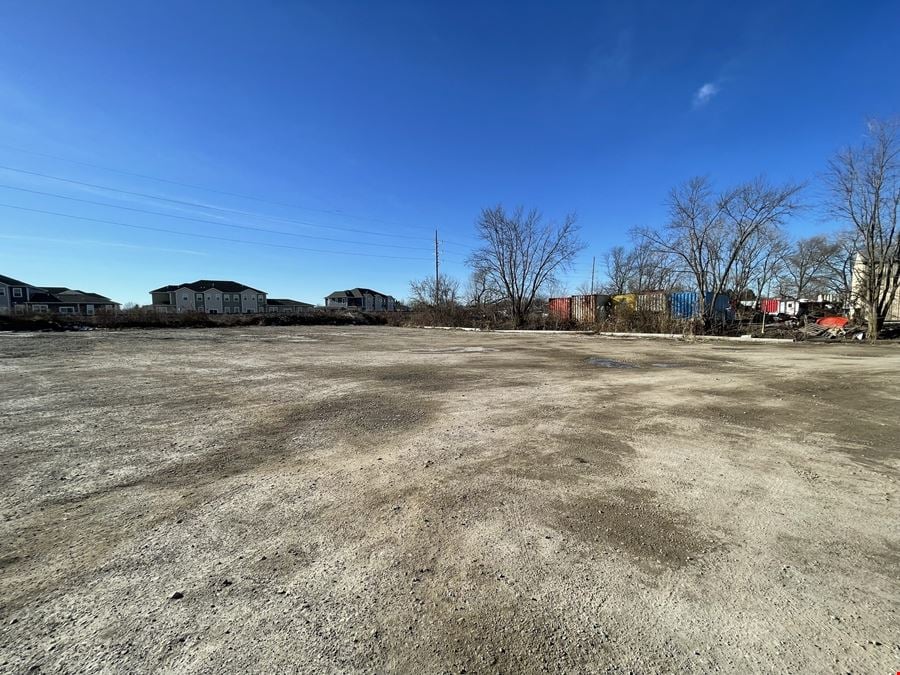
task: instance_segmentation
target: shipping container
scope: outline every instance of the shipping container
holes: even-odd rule
[[[698,293],[693,291],[680,292],[672,293],[670,297],[670,309],[671,313],[674,318],[692,318],[699,314],[700,310],[698,299]],[[715,316],[728,319],[732,318],[733,313],[728,295],[720,294],[716,297],[715,306]],[[705,294],[706,303],[711,303],[713,299],[713,295],[710,291]]]
[[[766,314],[777,314],[779,310],[779,305],[780,301],[778,298],[760,299],[760,310]]]
[[[636,298],[635,294],[630,293],[628,294],[613,295],[611,299],[612,307],[614,309],[618,306],[625,306],[633,310],[636,308]]]
[[[661,291],[639,293],[636,298],[636,310],[643,311],[664,313],[668,312],[668,297],[666,293]]]
[[[571,297],[571,318],[576,324],[583,325],[590,325],[598,322],[606,318],[609,299],[609,295],[592,294],[594,295],[580,295]]]
[[[571,297],[571,317],[574,322],[579,325],[588,325],[596,322],[594,299],[592,295],[579,295]]]
[[[793,300],[783,300],[779,302],[779,308],[778,313],[792,316],[796,316],[799,312],[799,301]]]
[[[549,314],[551,319],[556,321],[565,322],[569,321],[571,317],[571,298],[567,297],[560,298],[550,298],[548,303],[549,307]]]

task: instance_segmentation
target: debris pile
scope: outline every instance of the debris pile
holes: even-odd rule
[[[795,340],[800,341],[818,340],[853,339],[861,340],[865,338],[866,332],[864,327],[853,324],[846,317],[828,316],[819,319],[813,323],[808,323],[799,328],[795,334]]]

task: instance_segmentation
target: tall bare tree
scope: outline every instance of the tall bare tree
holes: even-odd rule
[[[789,249],[789,242],[779,233],[767,240],[763,253],[758,257],[752,280],[753,286],[757,297],[761,298],[771,295],[771,285],[777,279],[784,269],[784,261]]]
[[[681,277],[681,273],[671,255],[658,251],[647,241],[639,236],[633,235],[635,243],[629,254],[633,262],[632,267],[632,275],[629,285],[629,292],[641,292],[646,291],[669,290],[677,285]]]
[[[603,264],[606,276],[606,282],[602,286],[610,295],[617,295],[626,293],[634,273],[634,261],[630,251],[622,246],[614,246],[603,256]]]
[[[433,276],[411,281],[410,286],[410,302],[413,307],[425,307],[438,308],[457,304],[459,299],[459,281],[441,273],[437,286]]]
[[[508,214],[501,204],[494,208],[484,209],[476,223],[477,233],[483,244],[470,255],[468,262],[474,270],[483,272],[492,284],[501,289],[508,302],[516,326],[523,325],[540,291],[554,282],[561,271],[570,268],[575,257],[584,247],[578,236],[575,215],[568,214],[561,223],[545,222],[537,210],[524,211],[521,207]]]
[[[810,295],[826,291],[827,285],[826,278],[829,267],[829,262],[836,252],[834,243],[823,235],[815,235],[810,237],[796,240],[791,246],[784,260],[784,267],[781,277],[781,287],[796,300]]]
[[[900,281],[900,232],[898,228],[898,211],[900,207],[900,140],[898,136],[898,122],[870,121],[866,138],[859,146],[844,148],[829,163],[827,178],[830,189],[830,206],[832,213],[851,225],[858,237],[859,256],[854,287],[859,301],[865,308],[868,324],[869,339],[874,341],[896,297]]]
[[[761,178],[751,181],[717,194],[713,192],[709,180],[701,176],[690,180],[670,193],[669,204],[670,220],[662,230],[642,229],[640,233],[656,251],[669,255],[678,260],[687,271],[698,293],[699,313],[708,325],[714,314],[715,298],[725,293],[737,262],[751,242],[763,231],[779,229],[788,217],[800,208],[798,197],[801,188],[799,184],[772,185]],[[707,294],[713,297],[713,302],[706,303]]]
[[[845,308],[853,306],[853,269],[856,256],[860,248],[858,231],[854,229],[839,232],[831,236],[831,254],[826,262],[826,269],[824,273],[823,282],[828,292],[837,296]]]
[[[671,256],[657,250],[636,231],[633,235],[634,243],[629,249],[619,245],[612,248],[604,255],[603,263],[606,274],[606,282],[601,286],[612,295],[634,292],[657,290],[668,290],[677,286],[682,275]]]

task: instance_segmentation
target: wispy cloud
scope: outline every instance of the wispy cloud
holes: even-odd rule
[[[712,98],[716,96],[720,91],[720,86],[713,82],[707,82],[702,85],[695,93],[693,97],[693,108],[700,108],[708,104]]]
[[[26,241],[35,241],[43,243],[57,243],[70,245],[91,246],[100,246],[120,248],[145,251],[152,251],[181,254],[204,256],[209,255],[205,252],[187,249],[163,248],[118,242],[86,239],[71,239],[27,236],[23,235],[14,235],[0,234],[0,239]]]
[[[614,43],[610,44],[608,40],[597,44],[589,52],[586,61],[583,88],[584,95],[592,96],[610,85],[621,83],[628,79],[631,69],[633,54],[633,36],[631,30],[622,30],[616,35]]]

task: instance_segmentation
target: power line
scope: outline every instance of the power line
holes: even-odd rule
[[[240,224],[191,217],[101,202],[54,193],[28,189],[4,184],[0,184],[0,188],[73,201],[134,212],[188,221],[209,224],[216,226],[271,233],[280,235],[343,243],[344,239],[317,236]],[[372,246],[422,251],[431,250],[423,247],[415,247],[391,244],[382,244],[370,242],[364,242],[368,246]]]
[[[19,206],[10,204],[0,203],[0,207],[90,222],[177,235],[236,243],[302,251],[338,255],[348,255],[373,258],[380,258],[400,260],[431,261],[431,258],[422,258],[361,253],[346,251],[336,251],[317,249],[265,242],[260,242],[193,233],[188,233],[170,229],[139,225],[56,212]]]
[[[256,213],[184,200],[175,199],[153,194],[126,190],[98,184],[12,167],[0,165],[0,169],[13,172],[67,183],[132,196],[175,204],[225,213],[235,214],[279,222],[363,234],[392,238],[412,239],[410,235],[393,234],[361,229],[318,224],[318,223]]]
[[[132,172],[103,165],[25,149],[0,143],[0,147],[25,154],[67,162],[78,165],[85,166],[121,175],[144,179],[208,192],[226,196],[230,196],[287,208],[332,214],[344,217],[388,224],[404,225],[400,222],[347,213],[337,209],[326,209],[286,203],[246,194],[213,188],[140,173]]]

